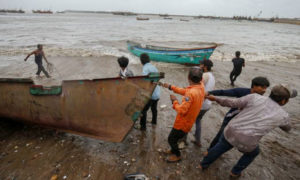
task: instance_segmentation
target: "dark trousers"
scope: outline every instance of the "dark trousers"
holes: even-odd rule
[[[224,153],[228,151],[234,147],[225,139],[223,133],[218,142],[213,148],[208,151],[208,155],[204,157],[202,161],[201,160],[201,165],[204,170],[206,168],[217,159]],[[243,153],[243,155],[239,160],[236,165],[232,168],[231,172],[237,175],[241,174],[242,171],[247,168],[250,163],[254,160],[259,153],[259,146],[257,146],[253,151],[245,153]]]
[[[168,141],[170,146],[171,146],[171,152],[177,156],[180,157],[181,155],[178,145],[178,141],[188,134],[184,132],[185,131],[179,130],[172,128],[172,129],[168,137]]]
[[[231,73],[230,74],[230,80],[232,84],[233,84],[237,77],[241,74],[241,70],[239,70],[233,69]]]
[[[208,149],[209,150],[217,144],[220,138],[223,133],[225,128],[230,121],[233,117],[228,118],[226,117],[225,117],[219,130],[217,134],[212,141]]]
[[[146,128],[147,110],[148,111],[151,106],[152,116],[152,124],[156,124],[157,122],[157,104],[159,100],[158,98],[158,100],[154,100],[150,99],[148,103],[147,103],[142,111],[142,114],[140,122],[141,128],[144,129]]]
[[[40,75],[41,71],[47,76],[45,77],[49,77],[49,74],[48,73],[44,68],[42,64],[43,63],[37,63],[38,69],[37,73],[36,74],[36,75]]]

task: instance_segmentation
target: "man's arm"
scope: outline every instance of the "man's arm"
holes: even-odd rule
[[[209,75],[206,73],[203,74],[203,79],[202,77],[204,84],[205,87],[209,79]]]
[[[28,61],[27,60],[31,55],[35,54],[35,51],[34,51],[29,54],[27,56],[24,60],[24,61]]]
[[[291,129],[291,125],[287,125],[283,126],[279,126],[280,128],[281,129],[286,132],[289,132]]]
[[[237,108],[241,109],[247,106],[248,102],[253,98],[252,95],[248,95],[240,98],[235,99],[221,98],[210,95],[209,95],[207,96],[206,97],[206,98],[212,101],[215,101],[222,106],[230,107],[233,108]]]
[[[181,88],[174,86],[171,85],[166,83],[160,83],[159,81],[158,85],[163,86],[161,87],[168,88],[170,90],[171,90],[176,93],[181,95],[185,95],[186,91],[186,89],[185,88]]]
[[[177,99],[176,98],[174,99],[175,96],[173,96],[173,100],[172,101],[172,96],[171,94],[171,99],[173,104],[173,108],[178,114],[185,115],[187,113],[190,108],[191,104],[193,100],[192,99],[189,95],[184,96],[182,99],[182,103],[180,105]]]
[[[245,60],[243,58],[243,67],[245,67]]]
[[[47,63],[48,65],[49,63],[43,51],[42,54],[42,55]]]
[[[289,132],[291,130],[291,126],[289,117],[288,116],[284,119],[283,123],[278,127],[281,129],[286,132]]]
[[[174,92],[181,95],[185,95],[186,91],[186,89],[184,88],[180,88],[175,86],[171,86],[171,88],[170,89]]]
[[[216,90],[210,91],[207,93],[213,95],[217,96],[221,96],[236,97],[240,97],[245,95],[243,94],[247,94],[251,93],[249,92],[250,90],[246,88],[232,88],[234,89],[222,90]]]

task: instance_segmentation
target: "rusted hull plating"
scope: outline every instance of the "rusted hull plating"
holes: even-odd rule
[[[124,79],[119,78],[88,80],[83,80],[63,81],[61,94],[55,95],[33,95],[29,92],[33,82],[29,79],[0,79],[0,117],[4,117],[37,124],[58,129],[77,134],[88,136],[107,141],[117,142],[121,142],[132,128],[135,120],[137,120],[141,111],[150,98],[156,85],[153,81],[157,81],[161,78],[163,78],[163,74],[157,74],[157,76],[143,76]]]

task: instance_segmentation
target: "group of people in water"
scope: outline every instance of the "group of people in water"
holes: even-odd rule
[[[146,127],[147,112],[151,107],[152,115],[152,125],[157,124],[157,105],[160,98],[160,86],[183,96],[181,102],[174,95],[170,95],[170,99],[172,103],[172,107],[177,113],[173,127],[168,137],[168,142],[171,148],[165,152],[168,156],[166,160],[169,162],[179,162],[182,158],[181,153],[177,143],[186,137],[195,123],[196,125],[193,144],[201,148],[201,120],[211,107],[213,101],[222,106],[230,107],[231,109],[226,113],[221,126],[218,132],[207,149],[202,160],[199,165],[200,169],[205,170],[217,159],[224,153],[235,147],[243,154],[230,172],[230,176],[235,177],[241,176],[242,171],[247,168],[259,153],[259,142],[261,138],[273,129],[278,127],[287,132],[291,129],[291,123],[289,119],[288,114],[282,107],[292,98],[297,96],[297,91],[289,86],[281,84],[276,85],[272,88],[269,96],[263,96],[270,84],[266,77],[256,77],[252,79],[251,88],[236,88],[215,90],[215,78],[212,72],[213,62],[208,59],[200,61],[200,66],[195,66],[190,68],[187,79],[189,86],[184,88],[177,87],[167,83],[158,83],[150,99],[141,112],[140,125],[140,130],[145,131]],[[230,75],[231,84],[234,85],[234,82],[241,72],[243,66],[245,66],[245,60],[240,57],[240,52],[236,51],[236,57],[232,60],[234,67]],[[50,76],[42,65],[42,56],[49,63],[46,58],[42,49],[42,45],[38,45],[38,49],[29,54],[25,59],[25,62],[30,55],[35,55],[35,61],[38,67],[37,76],[42,70],[48,78]],[[140,55],[140,60],[143,67],[143,76],[153,72],[158,72],[157,68],[151,64],[149,56],[145,53]],[[135,75],[128,67],[129,60],[125,57],[119,57],[118,61],[120,68],[119,76],[125,78]],[[222,98],[218,96],[236,97],[234,98]]]

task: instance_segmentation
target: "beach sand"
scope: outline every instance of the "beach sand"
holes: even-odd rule
[[[182,152],[182,162],[171,164],[165,162],[166,156],[161,151],[169,148],[167,138],[173,124],[176,114],[172,107],[169,99],[170,91],[162,88],[158,109],[158,123],[155,127],[148,123],[146,133],[134,128],[122,143],[116,143],[106,142],[40,127],[36,125],[25,125],[7,120],[1,119],[0,128],[0,179],[39,179],[44,180],[56,176],[60,179],[122,179],[125,174],[140,172],[152,179],[172,180],[177,179],[187,180],[196,179],[229,179],[229,173],[234,164],[242,154],[235,149],[228,152],[211,165],[208,170],[202,172],[196,168],[203,156],[202,154],[206,149],[218,130],[225,114],[229,109],[215,104],[202,120],[202,148],[198,148],[189,142],[194,138],[191,132],[188,138],[189,145]],[[260,143],[261,152],[255,160],[243,173],[241,179],[300,179],[300,127],[299,123],[300,111],[300,96],[290,100],[284,108],[290,115],[294,127],[290,133],[286,133],[277,128],[263,138]],[[36,66],[32,59],[25,63],[20,56],[20,62],[9,61],[7,66],[0,66],[0,77],[33,77],[37,84],[50,85],[58,85],[62,79],[85,79],[113,77],[118,74],[119,68],[115,57],[109,56],[104,56],[99,58],[87,57],[82,58],[74,57],[47,57],[55,66],[51,79],[39,79],[35,77]],[[246,62],[246,66],[236,82],[236,87],[250,87],[252,78],[259,76],[266,76],[270,81],[272,86],[279,83],[288,83],[300,90],[300,62],[259,62]],[[187,86],[187,74],[189,67],[181,65],[152,62],[161,72],[165,72],[165,78],[160,81],[181,87]],[[216,89],[226,89],[230,88],[229,74],[232,68],[232,62],[214,61],[213,73],[216,79]],[[129,66],[137,76],[141,73],[142,66],[136,61]],[[151,114],[149,110],[148,120],[151,121]],[[268,96],[270,92],[270,87],[265,95]]]

